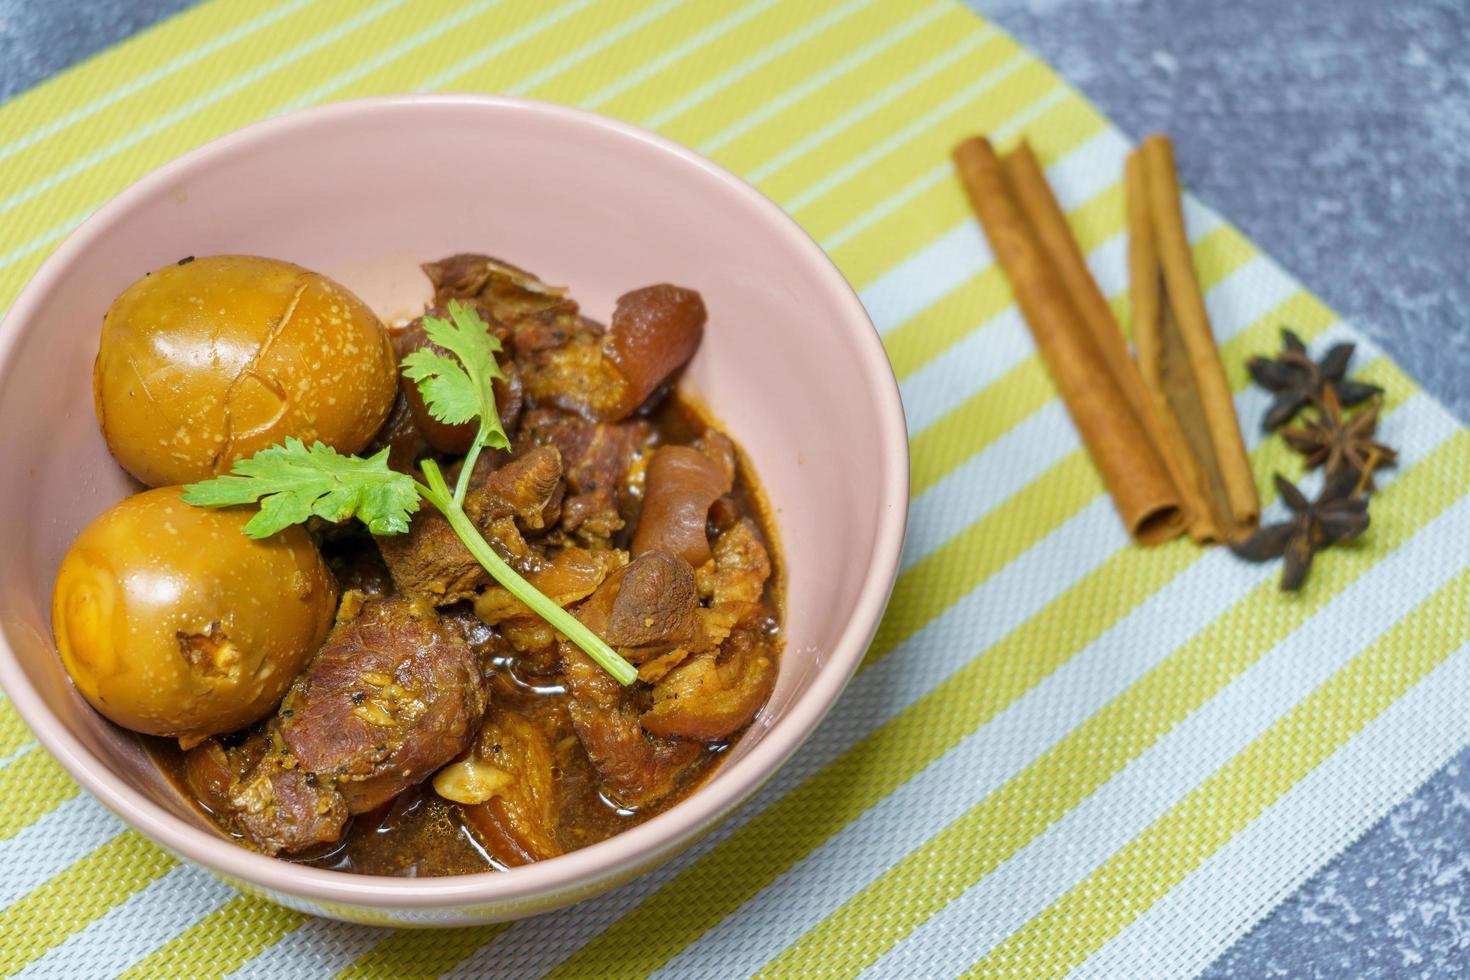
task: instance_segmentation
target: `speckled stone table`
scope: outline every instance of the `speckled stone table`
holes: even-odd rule
[[[1167,130],[1176,139],[1182,175],[1193,189],[1385,349],[1464,420],[1470,414],[1470,178],[1470,0],[1230,0],[966,0],[1054,64],[1130,134]],[[1346,852],[1330,863],[1208,970],[1210,977],[1470,976],[1470,753],[1469,748]],[[188,0],[0,0],[0,100],[188,5]]]

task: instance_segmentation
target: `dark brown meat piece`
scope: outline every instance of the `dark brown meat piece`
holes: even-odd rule
[[[761,599],[772,570],[769,554],[757,525],[749,518],[742,518],[720,533],[714,546],[712,560],[699,567],[695,574],[701,597],[710,599],[716,605],[730,603],[755,603]]]
[[[611,422],[627,417],[664,385],[698,348],[706,315],[699,293],[662,283],[627,293],[618,300],[610,327],[605,333],[585,320],[573,325],[568,321],[558,325],[558,332],[568,334],[565,342],[556,346],[538,337],[535,345],[517,342],[517,353],[529,399],[540,405],[554,405],[596,421]]]
[[[490,575],[469,552],[442,514],[428,506],[424,506],[413,516],[407,534],[377,536],[375,540],[397,587],[404,594],[438,605],[446,605],[472,598],[478,590],[490,583]]]
[[[625,527],[626,523],[619,512],[615,495],[605,487],[598,490],[569,497],[564,501],[561,526],[564,531],[586,541],[607,540]]]
[[[196,799],[214,813],[227,814],[231,809],[231,797],[239,781],[251,771],[269,749],[269,744],[263,735],[253,733],[240,744],[227,747],[217,738],[210,738],[186,752],[184,758],[184,770],[185,782]]]
[[[513,517],[526,533],[542,531],[557,523],[564,493],[562,457],[554,446],[545,446],[530,451],[493,470],[478,464],[464,503],[465,513],[482,528],[487,528],[494,520]]]
[[[296,765],[289,755],[273,750],[236,786],[231,798],[233,817],[239,828],[258,849],[269,855],[296,852],[340,839],[350,813],[346,800],[337,789]]]
[[[563,287],[550,286],[530,272],[488,256],[470,253],[460,253],[435,262],[426,263],[421,267],[435,288],[435,306],[446,306],[450,299],[472,300],[486,308],[495,319],[514,330],[523,320],[531,319],[541,322],[550,322],[569,317],[574,325],[578,307]]]
[[[694,355],[701,341],[707,313],[699,292],[668,284],[658,284],[625,293],[616,303],[605,345],[606,358],[617,368],[627,384],[622,401],[607,418],[616,418],[634,411]]]
[[[575,495],[604,491],[613,494],[620,507],[628,502],[628,480],[648,451],[653,429],[647,421],[639,419],[613,424],[589,422],[576,416],[549,409],[533,409],[524,414],[515,446],[516,455],[523,455],[540,446],[553,446],[559,449],[568,490]]]
[[[279,715],[281,741],[304,769],[340,791],[351,813],[372,809],[432,774],[469,746],[485,710],[487,699],[480,663],[468,646],[429,606],[397,595],[368,603],[356,619],[338,624],[284,699]]]
[[[509,559],[523,558],[529,553],[521,531],[538,531],[555,522],[563,493],[560,458],[554,448],[548,447],[527,453],[494,470],[478,466],[465,502],[465,511],[486,538]],[[442,514],[426,505],[413,516],[407,534],[379,536],[375,539],[399,591],[436,605],[447,605],[471,598],[492,581],[489,574],[469,552]]]
[[[625,688],[569,641],[559,642],[563,676],[570,697],[568,708],[576,732],[602,782],[604,792],[619,805],[635,807],[657,801],[672,791],[680,774],[698,759],[704,750],[695,742],[657,738],[644,731],[639,722],[640,712],[636,692]],[[577,612],[578,619],[599,635],[608,640],[608,623],[624,578],[634,567],[629,565],[627,571],[611,575]]]
[[[334,788],[301,769],[297,763],[275,740],[277,733],[272,726],[265,734],[253,733],[240,744],[228,746],[213,737],[187,752],[184,759],[185,781],[196,799],[218,818],[222,826],[241,835],[266,854],[299,851],[339,839],[349,815],[345,801]]]
[[[399,375],[400,394],[405,400],[417,430],[432,448],[445,453],[462,454],[468,451],[479,428],[476,422],[451,425],[434,418],[427,408],[417,383],[404,374]],[[522,406],[522,384],[518,369],[513,361],[502,356],[500,365],[505,377],[495,381],[493,387],[498,414],[505,432],[513,432]],[[454,359],[451,353],[429,340],[423,327],[423,316],[415,319],[395,337],[395,346],[401,359],[413,351],[425,348]],[[508,334],[508,330],[480,309],[491,333]],[[450,316],[448,310],[435,307],[423,315],[446,319]]]
[[[336,544],[328,550],[327,562],[337,581],[339,594],[355,591],[362,593],[364,598],[380,597],[392,591],[393,587],[392,579],[379,551],[368,537],[355,535]]]
[[[640,717],[644,730],[656,735],[694,739],[710,742],[723,741],[747,725],[771,696],[777,679],[776,658],[771,648],[753,630],[743,629],[734,633],[719,650],[696,655],[673,669],[654,686],[653,706]]]
[[[605,639],[616,647],[650,647],[688,642],[698,628],[695,614],[699,603],[693,571],[686,562],[668,553],[655,551],[644,554],[627,567],[609,611]]]
[[[732,489],[731,477],[719,462],[690,446],[672,445],[659,447],[648,464],[643,508],[632,542],[633,555],[656,550],[672,552],[697,569],[711,558],[711,551],[707,533],[709,511],[714,502]]]

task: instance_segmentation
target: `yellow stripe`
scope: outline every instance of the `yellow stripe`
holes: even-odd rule
[[[566,962],[557,975],[638,976],[656,969],[866,810],[1005,708],[1196,560],[1202,552],[1184,541],[1154,549],[1124,548],[1042,610],[907,708],[880,726],[679,874]],[[984,518],[965,533],[968,557],[953,543],[902,575],[868,661],[880,658],[975,587],[988,573],[974,574],[974,566],[990,567],[988,552],[997,543],[972,528],[984,525]],[[1088,484],[1087,498],[1095,497],[1101,487],[1079,451],[1024,492],[1043,513],[1078,485]],[[1240,343],[1266,338],[1281,316],[1288,316],[1309,340],[1334,317],[1301,293],[1237,338]],[[1275,439],[1256,453],[1278,464],[1290,453]],[[920,617],[908,616],[910,605],[929,602]],[[925,588],[946,591],[931,601]],[[997,535],[1010,532],[1006,524],[996,524]]]
[[[34,740],[28,728],[13,706],[8,700],[0,701],[0,759],[6,758],[23,748],[32,745]]]
[[[159,165],[164,147],[168,157],[258,117],[265,88],[307,86],[317,78],[323,60],[346,64],[346,49],[356,49],[359,57],[399,35],[414,22],[415,12],[402,0],[380,0],[360,14],[368,22],[311,52],[311,57],[295,57],[303,48],[284,53],[256,40],[229,49],[197,66],[197,70],[169,78],[125,100],[93,120],[86,130],[68,133],[71,138],[45,141],[9,163],[39,182],[91,159],[93,163],[52,185],[44,195],[7,210],[6,223],[36,233],[53,225],[57,216],[97,202],[97,196]],[[291,19],[310,32],[302,38],[303,45],[322,44],[339,28],[325,8],[314,5]],[[134,142],[140,129],[162,115],[160,105],[178,109],[200,98],[210,99],[179,120],[140,142]],[[238,84],[250,69],[262,68],[277,58],[289,62],[227,95],[226,83]]]
[[[644,118],[678,97],[725,71],[748,54],[820,17],[832,4],[825,0],[820,3],[792,4],[779,3],[735,25],[720,28],[715,36],[659,71],[598,105],[597,111],[633,122]],[[581,104],[597,99],[612,82],[620,82],[644,67],[645,63],[734,14],[750,4],[710,4],[697,0],[698,15],[691,8],[654,38],[626,51],[614,61],[589,67],[586,71],[570,76],[545,92],[545,97]]]
[[[1464,570],[1280,719],[1264,733],[1087,878],[976,965],[970,976],[1062,976],[1130,923],[1290,789],[1456,651],[1470,634],[1470,570]]]
[[[582,46],[596,41],[651,5],[650,0],[638,0],[632,3],[594,4],[580,9],[493,58],[439,85],[439,89],[457,91],[501,91],[547,67],[562,56]],[[478,26],[463,31],[469,35],[468,55],[487,48],[522,26],[522,22],[532,22],[551,13],[553,9],[522,5],[511,8],[498,7],[478,19]],[[449,67],[460,59],[457,51],[454,58],[440,58],[436,53],[418,60],[414,67],[421,77]],[[686,4],[680,12],[686,15],[699,11],[697,6]],[[512,25],[504,21],[513,8],[517,18]],[[564,10],[569,4],[557,3],[555,10]]]
[[[4,199],[115,143],[134,138],[139,131],[160,116],[192,102],[207,98],[222,86],[282,55],[281,49],[270,42],[268,33],[250,35],[181,70],[113,103],[87,120],[87,125],[64,129],[30,146],[6,161],[6,171],[14,175],[15,186],[6,188]],[[305,42],[332,28],[336,19],[326,4],[315,4],[298,11],[272,26],[272,31],[287,31]],[[43,225],[29,212],[17,209],[10,220],[38,232],[55,221],[54,211]],[[106,171],[111,158],[104,158],[84,174],[103,168],[103,184],[118,186],[117,178]],[[62,182],[46,192],[73,201],[79,200]],[[18,238],[22,237],[14,228],[10,233]]]
[[[194,980],[227,976],[306,921],[306,916],[265,900],[241,895],[228,901],[126,971],[122,976],[130,980],[147,980],[154,977],[188,977]]]
[[[931,7],[912,9],[904,4],[871,2],[865,7],[751,71],[717,93],[712,93],[658,126],[661,132],[689,146],[699,146],[809,81],[817,74],[861,48],[894,34],[899,28],[927,12]],[[794,123],[784,129],[771,129],[773,145],[782,146],[803,129]],[[772,34],[748,44],[736,43],[734,47],[763,51]],[[940,4],[952,13],[949,0],[940,0]],[[771,126],[768,120],[751,129]],[[870,59],[863,67],[874,64]]]
[[[970,55],[942,74],[947,77],[967,63],[984,72],[1015,55],[1015,46],[998,35],[976,45],[977,31],[963,29],[960,22],[971,19],[961,10],[949,16],[942,17],[882,52],[885,72],[849,72],[831,80],[792,105],[714,150],[717,160],[738,173],[750,173],[767,164],[774,157],[789,150],[794,143],[835,123],[867,102],[901,85],[935,61],[968,47]],[[744,100],[716,115],[697,131],[709,134],[698,138],[698,143],[718,134],[758,107]],[[808,152],[804,160],[845,159],[839,154],[827,155]],[[797,177],[797,187],[816,180],[817,176]],[[819,168],[807,166],[807,174]],[[792,86],[789,78],[782,89]],[[712,127],[718,121],[726,125]]]
[[[338,980],[394,980],[407,976],[437,976],[446,972],[510,927],[504,923],[487,926],[442,930],[405,930],[392,934],[338,975]]]
[[[115,98],[121,80],[131,81],[173,64],[169,77],[197,70],[198,63],[180,64],[196,57],[198,51],[231,32],[246,32],[254,21],[258,32],[268,26],[275,30],[290,29],[288,21],[280,19],[264,24],[289,6],[286,0],[241,0],[229,3],[201,4],[138,33],[100,55],[83,62],[0,105],[0,133],[4,134],[3,146],[34,141],[37,133],[71,111],[80,114],[72,126],[85,122],[87,126],[117,103],[99,104]],[[7,184],[0,184],[7,195],[14,189]],[[235,42],[248,41],[251,31]],[[210,60],[220,55],[218,51],[209,53]],[[155,91],[156,81],[145,90]],[[267,56],[263,45],[261,57]]]
[[[1377,526],[1372,549],[1345,549],[1315,569],[1310,587],[1295,601],[1283,602],[1274,578],[1269,578],[1010,781],[883,874],[769,964],[769,975],[801,975],[818,964],[840,973],[857,972],[1044,831],[1266,653],[1371,566],[1470,489],[1470,433],[1462,433],[1393,483],[1375,502]]]
[[[211,104],[207,112],[197,111],[136,144],[110,155],[105,166],[96,165],[61,182],[43,195],[14,209],[4,222],[11,235],[7,247],[20,244],[57,227],[57,221],[73,219],[101,203],[120,187],[189,149],[259,118],[272,108],[280,92],[303,92],[319,82],[323,74],[339,76],[411,32],[422,22],[422,14],[407,4],[377,17],[312,52],[311,56],[280,67]],[[28,254],[0,270],[0,305],[7,303],[44,257],[45,248]],[[326,22],[307,37],[319,41],[324,31],[336,29],[339,21],[328,8],[312,7],[298,15]],[[226,56],[217,63],[211,58],[206,70],[216,73],[235,66]],[[74,148],[77,157],[95,147],[90,127],[76,138],[89,140],[88,149]],[[207,75],[202,84],[209,88],[233,78]],[[143,118],[158,116],[158,106],[151,104]],[[255,46],[270,47],[270,35],[256,40]],[[273,56],[282,53],[276,46],[267,53]],[[29,174],[51,172],[28,169]]]
[[[784,158],[774,173],[757,179],[768,194],[784,204],[840,167],[848,166],[904,132],[956,97],[956,93],[983,85],[988,93],[1024,69],[1018,45],[999,32],[984,37],[973,31],[967,35],[948,37],[925,52],[927,64],[889,81],[876,98],[853,103],[842,88],[823,92],[804,103],[813,114],[807,117],[807,126],[816,133],[831,123],[847,123],[818,144],[797,144],[798,155]],[[749,172],[750,166],[722,151],[720,159],[729,159],[742,172]],[[862,209],[869,202],[851,202]]]
[[[0,912],[0,974],[13,974],[91,923],[178,864],[175,860],[135,833],[124,832]]]
[[[79,793],[78,787],[46,751],[37,746],[21,755],[0,770],[0,798],[8,802],[0,810],[0,840],[9,839],[38,819]]]
[[[908,255],[967,221],[975,220],[969,204],[951,169],[947,153],[932,165],[939,175],[930,186],[896,209],[831,250],[832,257],[856,288],[863,289],[890,267],[894,255]],[[1106,129],[1108,122],[1077,96],[1070,94],[1023,131],[1045,167],[1053,164]]]
[[[550,63],[516,82],[508,91],[570,104],[578,104],[589,97],[588,90],[600,87],[608,77],[621,77],[647,61],[647,51],[659,50],[679,31],[691,13],[704,11],[709,5],[694,6],[694,0],[659,0],[657,4],[621,5],[620,16],[604,21],[594,14],[596,7],[570,21],[563,41],[564,53]],[[576,34],[582,37],[573,43]]]
[[[887,149],[850,176],[828,186],[817,198],[796,208],[794,213],[809,233],[820,240],[836,232],[870,206],[869,202],[882,200],[890,187],[902,186],[932,170],[936,160],[944,160],[953,144],[967,132],[990,131],[1060,88],[1055,76],[1038,63],[1028,61],[965,103],[955,106],[942,118],[931,122],[897,148]],[[870,160],[874,148],[883,144],[885,134],[875,133],[873,141],[838,158]],[[912,115],[890,121],[893,125],[912,121]]]
[[[1002,270],[992,263],[887,333],[884,340],[897,375],[902,381],[942,354],[981,324],[990,320],[1013,304],[1013,295]],[[1068,213],[1069,223],[1078,233],[1080,246],[1087,254],[1119,232],[1122,216],[1118,193],[1120,185],[1114,184]]]

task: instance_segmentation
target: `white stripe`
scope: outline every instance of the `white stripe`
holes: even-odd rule
[[[966,37],[911,75],[904,76],[867,99],[848,109],[845,113],[792,144],[769,161],[749,171],[744,175],[748,181],[758,185],[770,176],[856,122],[873,114],[997,36],[997,32],[989,26]],[[994,83],[994,69],[980,80],[986,83],[980,90]],[[1016,58],[1011,58],[1002,66],[1014,69]],[[787,210],[796,211],[796,205],[789,205]],[[965,90],[975,89],[975,82]]]
[[[732,141],[837,79],[864,64],[876,55],[887,50],[931,23],[941,15],[955,9],[949,2],[933,5],[894,29],[850,52],[797,85],[785,90],[757,109],[700,144],[698,150],[706,154],[712,154]]]
[[[875,0],[850,0],[797,29],[789,33],[722,73],[645,119],[642,124],[649,128],[657,129],[701,102],[828,29],[872,4]]]
[[[689,37],[651,59],[635,70],[603,89],[596,95],[583,103],[584,108],[595,109],[649,78],[693,52],[774,6],[778,0],[758,0]]]
[[[498,4],[501,0],[487,0],[476,4],[468,11],[461,11],[411,35],[374,58],[318,86],[307,94],[282,104],[267,115],[279,114],[320,99],[444,32],[466,19]],[[419,85],[416,90],[437,87],[590,5],[593,0],[580,0],[524,26]],[[7,266],[65,236],[91,214],[94,209],[90,206],[73,214],[57,225],[6,253],[0,253],[0,268]],[[242,76],[226,84],[237,88],[244,84]],[[220,88],[207,97],[213,99],[229,93]],[[306,53],[306,49],[295,49],[291,57]],[[366,18],[371,10],[357,16],[354,21]],[[349,27],[350,21],[338,25],[338,30]],[[391,0],[394,6],[406,0]]]
[[[1,771],[17,761],[22,757],[33,751],[37,750],[39,743],[32,738],[22,744],[16,749],[4,757],[0,757],[0,769]]]
[[[88,794],[79,793],[24,828],[14,836],[0,843],[0,908],[13,903],[127,829],[115,816]]]
[[[180,864],[29,965],[20,975],[26,977],[91,977],[114,976],[160,947],[237,894],[231,887],[197,868]]]
[[[577,0],[536,19],[509,33],[498,37],[494,42],[476,51],[412,86],[411,90],[421,92],[441,89],[452,81],[572,15],[590,6],[592,0]]]
[[[652,5],[615,27],[599,35],[593,40],[555,60],[506,88],[506,94],[521,95],[532,90],[630,35],[644,26],[658,19],[670,11],[684,4],[687,0],[663,0]]]
[[[4,214],[53,187],[186,118],[272,73],[341,38],[403,4],[407,0],[381,0],[381,2],[339,23],[298,45],[235,77],[228,82],[161,115],[136,128],[127,135],[76,159],[20,191],[0,201],[0,214]]]
[[[915,501],[901,559],[901,571],[905,572],[937,551],[1080,448],[1077,435],[1061,401],[1054,397],[983,449],[953,469]]]
[[[0,162],[98,112],[207,57],[317,1],[313,0],[291,0],[278,7],[268,11],[187,51],[164,63],[134,77],[127,82],[0,147]]]
[[[888,333],[994,264],[994,258],[978,222],[967,217],[861,289],[859,296],[881,333]],[[1045,173],[1065,213],[1073,211],[1116,184],[1118,170],[1128,148],[1116,131],[1107,129],[1050,166]],[[952,166],[943,164],[943,173],[952,175]]]
[[[234,980],[278,980],[300,976],[308,969],[316,976],[331,976],[345,969],[393,933],[391,929],[310,917],[295,929],[230,975]]]
[[[480,0],[464,7],[449,16],[416,31],[346,72],[335,77],[278,106],[269,112],[270,116],[283,114],[315,103],[388,64],[428,42],[437,38],[500,4],[504,0]]]
[[[961,972],[1068,892],[1079,881],[1154,823],[1183,797],[1246,747],[1372,641],[1364,624],[1379,623],[1386,630],[1460,569],[1444,559],[1447,549],[1470,547],[1470,498],[1464,498],[1383,559],[1213,697],[1016,854],[911,933],[871,968],[873,976],[950,975]],[[1278,574],[1277,568],[1252,568],[1218,549],[1175,582],[1168,602],[1148,601],[1130,642],[1112,642],[1087,675],[1067,677],[1054,698],[1041,700],[1048,717],[1061,711],[1058,698],[1082,695],[1091,701],[1097,691],[1143,675],[1129,662],[1141,652],[1167,652],[1160,632],[1175,640],[1179,611],[1230,600],[1211,612],[1216,616],[1234,602],[1240,584],[1253,586]],[[1436,416],[1426,395],[1415,395],[1402,409],[1404,426],[1413,432],[1416,458],[1454,433],[1453,425],[1432,425]],[[994,735],[983,738],[975,751],[983,753]]]
[[[1470,712],[1465,711],[1464,692],[1470,689],[1470,647],[1467,643],[1426,676],[1343,747],[1306,776],[1181,883],[1079,967],[1073,976],[1093,978],[1156,975],[1190,976],[1199,973],[1310,876],[1370,828],[1470,742]]]
[[[843,245],[869,227],[896,212],[918,196],[943,180],[953,179],[953,165],[947,161],[936,166],[888,197],[884,201],[821,241],[823,248],[830,252]],[[990,138],[998,143],[1023,129],[1053,107],[1074,96],[1064,85],[1053,89],[991,132]]]
[[[841,166],[826,173],[821,180],[801,194],[783,203],[792,214],[798,212],[891,152],[907,144],[925,130],[1033,61],[1030,55],[1023,51],[1014,57],[917,117]],[[1057,86],[1053,86],[1025,105],[1050,97]]]
[[[699,962],[717,962],[732,974],[749,973],[836,910],[846,899],[1005,783],[1233,604],[1243,593],[1274,572],[1242,563],[1214,548],[1036,686],[891,795],[870,808],[679,954],[664,968],[671,977]],[[854,688],[881,668],[894,666],[900,675],[889,683],[904,685],[903,670],[920,670],[930,660],[947,661],[954,650],[985,650],[1011,630],[990,634],[990,619],[1018,602],[1016,596],[996,595],[989,581],[934,622],[930,641],[905,643],[854,682]],[[1088,567],[1094,561],[1084,545],[1095,536],[1109,542],[1108,555],[1126,542],[1108,500],[1100,498],[1009,568],[1023,569],[1027,577],[1067,579],[1075,555]],[[1422,432],[1426,441],[1451,434],[1447,426],[1433,434],[1419,417],[1432,418],[1427,397],[1412,399],[1392,417],[1407,414],[1403,426]],[[1406,465],[1426,450],[1417,444],[1405,447]]]

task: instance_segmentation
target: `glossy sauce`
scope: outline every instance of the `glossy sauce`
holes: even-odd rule
[[[557,843],[565,853],[598,842],[631,828],[672,807],[695,790],[707,779],[739,734],[726,743],[707,746],[702,756],[681,773],[675,790],[655,804],[636,810],[617,807],[602,795],[595,772],[578,739],[566,711],[567,697],[554,677],[518,676],[521,665],[504,642],[492,637],[485,655],[493,712],[517,712],[542,728],[555,751],[555,797],[558,816]],[[378,810],[353,817],[342,840],[323,849],[283,858],[321,868],[367,874],[410,877],[435,876],[501,870],[524,862],[478,832],[462,806],[439,797],[428,782],[405,792]],[[766,505],[743,454],[738,454],[739,470],[733,496],[741,512],[755,518],[765,535],[773,570],[762,601],[765,611],[762,633],[779,651],[782,574],[779,550]],[[667,398],[651,418],[659,444],[688,443],[711,424],[702,409],[678,395]],[[186,797],[193,800],[184,778],[184,755],[173,741],[140,736],[157,763]],[[193,801],[208,816],[208,807]]]

